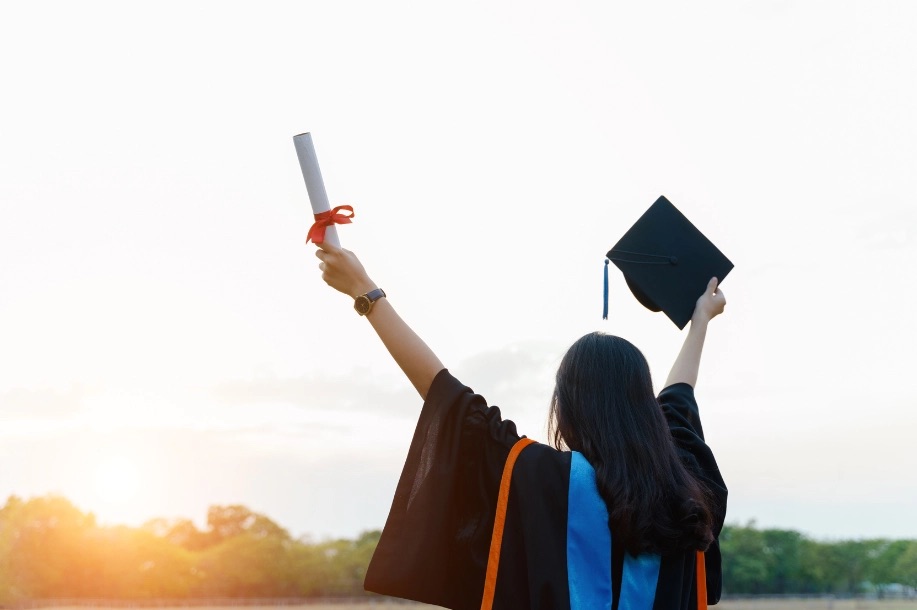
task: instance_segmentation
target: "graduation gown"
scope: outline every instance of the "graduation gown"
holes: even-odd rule
[[[607,523],[607,509],[597,490],[594,471],[581,454],[530,442],[519,435],[514,424],[444,369],[434,379],[423,407],[383,532],[370,564],[364,583],[366,590],[460,610],[481,608],[487,579],[493,609],[565,609],[694,610],[697,606],[698,555],[693,551],[664,556],[647,554],[633,557],[614,544]],[[715,495],[715,536],[719,534],[725,517],[726,489],[711,451],[705,443],[692,387],[684,383],[665,388],[658,397],[682,461]],[[706,599],[711,605],[720,600],[721,564],[718,542],[714,542],[704,556]],[[496,545],[495,519],[503,530]]]

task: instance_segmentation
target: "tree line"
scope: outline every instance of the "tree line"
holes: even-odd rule
[[[206,528],[200,529],[189,519],[155,519],[139,527],[99,525],[91,513],[82,512],[63,497],[49,496],[25,500],[12,496],[0,510],[0,604],[14,604],[19,601],[55,598],[162,599],[233,597],[315,597],[364,595],[362,581],[381,532],[367,531],[356,538],[316,542],[294,537],[274,521],[241,505],[213,506],[208,510]],[[724,594],[860,593],[869,588],[882,594],[895,583],[917,588],[917,540],[861,540],[818,542],[792,530],[758,529],[753,523],[725,527],[720,538],[723,557]]]
[[[156,598],[287,597],[362,596],[362,580],[381,532],[367,532],[352,540],[345,539],[316,542],[293,538],[289,532],[267,517],[240,505],[212,506],[207,512],[207,527],[201,531],[190,519],[155,519],[139,527],[98,525],[93,515],[82,512],[62,497],[50,496],[26,500],[11,496],[0,511],[0,604],[13,604],[17,601],[56,598],[152,599]]]
[[[872,593],[882,596],[899,587],[906,587],[912,592],[917,586],[917,540],[862,539],[827,542],[814,540],[793,530],[771,529],[758,529],[753,522],[745,526],[725,526],[721,534],[720,542],[723,559],[723,584],[725,594],[812,594],[823,593],[846,594]]]

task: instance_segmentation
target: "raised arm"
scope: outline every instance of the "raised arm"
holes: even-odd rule
[[[717,291],[717,278],[712,278],[709,282],[707,288],[697,301],[688,332],[683,345],[674,363],[666,381],[665,387],[680,383],[686,383],[692,387],[696,386],[700,362],[708,324],[711,319],[723,312],[726,303],[725,294],[721,291]]]
[[[400,317],[387,298],[379,298],[366,317],[391,355],[424,400],[434,378],[444,367],[436,355]],[[377,288],[354,253],[326,243],[318,244],[316,256],[322,261],[319,265],[323,280],[330,286],[354,299]]]

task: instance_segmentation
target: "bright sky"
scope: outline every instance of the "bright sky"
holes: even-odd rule
[[[0,497],[60,493],[104,522],[137,525],[152,517],[187,517],[203,524],[208,505],[239,503],[266,514],[297,535],[350,537],[383,525],[421,403],[348,298],[325,287],[305,235],[312,216],[291,137],[311,131],[331,201],[356,207],[356,223],[339,230],[399,311],[457,376],[516,421],[522,433],[543,441],[554,368],[570,342],[595,329],[620,335],[642,347],[659,388],[684,336],[665,316],[642,309],[612,266],[611,317],[601,320],[603,254],[658,196],[664,194],[736,264],[723,286],[730,305],[711,327],[697,391],[707,434],[730,490],[729,522],[796,529],[817,538],[916,537],[917,483],[913,450],[917,403],[910,393],[914,365],[917,238],[917,4],[910,2],[516,2],[467,0],[461,3],[407,2],[7,2],[0,26]]]

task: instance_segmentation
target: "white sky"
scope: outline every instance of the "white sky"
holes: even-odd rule
[[[603,254],[661,193],[671,200],[737,265],[723,285],[730,305],[711,328],[697,392],[707,433],[730,490],[729,522],[796,529],[818,538],[917,537],[913,377],[917,178],[917,4],[910,2],[466,2],[412,2],[5,2],[0,11],[0,472],[0,497],[60,493],[106,522],[138,524],[151,517],[188,517],[202,523],[209,504],[242,503],[273,518],[295,535],[346,536],[382,526],[421,403],[348,299],[324,286],[304,235],[312,218],[291,137],[311,130],[330,198],[356,207],[355,223],[339,231],[398,309],[456,375],[515,420],[522,432],[542,441],[554,369],[569,343],[596,328],[626,337],[644,350],[660,385],[684,337],[666,317],[643,310],[611,267],[611,318],[600,320]]]

